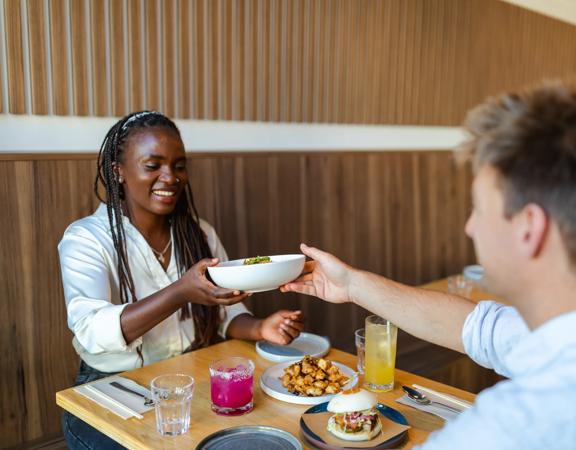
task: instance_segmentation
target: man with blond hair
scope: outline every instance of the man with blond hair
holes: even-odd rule
[[[560,83],[549,83],[533,89],[490,99],[470,112],[465,125],[471,136],[465,146],[472,158],[475,176],[472,187],[473,209],[466,225],[466,232],[473,240],[478,260],[485,268],[485,285],[489,291],[505,299],[510,307],[491,301],[475,303],[460,297],[406,286],[377,275],[353,268],[330,254],[303,244],[302,251],[314,260],[307,263],[302,276],[281,289],[312,295],[334,303],[353,302],[393,322],[414,336],[468,354],[475,362],[509,378],[479,394],[473,407],[432,435],[419,449],[472,450],[539,449],[572,450],[576,448],[576,90]]]

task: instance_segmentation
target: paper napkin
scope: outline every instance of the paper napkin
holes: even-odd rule
[[[134,394],[123,391],[109,384],[115,381],[132,390],[139,392],[148,397],[152,396],[150,391],[146,388],[131,380],[120,376],[111,376],[94,382],[75,387],[74,390],[124,419],[135,417],[139,419],[143,418],[142,414],[152,409],[154,406],[145,406],[144,399]]]

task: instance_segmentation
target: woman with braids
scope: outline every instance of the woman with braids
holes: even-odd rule
[[[279,311],[264,319],[255,319],[241,302],[249,294],[216,287],[206,277],[206,268],[228,258],[213,228],[198,217],[188,179],[185,149],[176,125],[160,113],[145,111],[125,116],[110,129],[101,147],[94,189],[102,203],[94,214],[77,221],[68,227],[59,246],[60,259],[69,326],[74,334],[73,344],[82,361],[76,384],[82,384],[114,373],[132,369],[213,344],[220,338],[263,339],[285,345],[297,337],[303,327],[301,311]],[[64,432],[71,449],[120,448],[116,443],[72,415],[65,414],[63,420]]]

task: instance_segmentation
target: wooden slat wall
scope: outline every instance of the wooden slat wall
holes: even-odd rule
[[[52,0],[44,0],[3,0],[7,55],[8,112],[74,115],[120,115],[139,108],[158,109],[173,117],[209,119],[310,122],[414,124],[459,124],[466,110],[486,96],[545,78],[576,78],[576,27],[497,0]],[[41,36],[47,31],[50,37],[48,46]],[[22,11],[26,14],[26,30],[22,25]],[[51,66],[51,79],[46,71]]]
[[[193,188],[201,216],[214,225],[232,259],[248,255],[296,252],[301,241],[329,250],[350,263],[411,284],[418,284],[459,271],[464,265],[474,261],[473,249],[462,231],[469,205],[470,173],[453,165],[450,152],[372,152],[368,153],[310,153],[204,154],[190,156],[189,166]],[[0,161],[0,196],[3,200],[0,218],[0,235],[5,237],[0,248],[0,315],[4,324],[0,328],[0,448],[7,448],[32,440],[58,434],[60,413],[54,402],[54,393],[72,384],[77,365],[77,358],[71,346],[71,335],[67,328],[56,247],[67,225],[76,219],[91,213],[98,204],[91,191],[96,155],[78,157],[42,155],[38,158]],[[351,350],[353,330],[361,326],[366,312],[355,307],[325,304],[313,299],[275,292],[254,295],[248,303],[256,315],[263,316],[280,308],[302,308],[308,319],[307,330],[330,337],[334,346]],[[400,341],[399,361],[412,344]]]

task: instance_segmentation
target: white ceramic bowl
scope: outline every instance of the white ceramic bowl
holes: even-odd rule
[[[280,286],[297,278],[302,271],[305,261],[305,256],[301,254],[290,254],[286,255],[276,255],[270,256],[271,262],[262,264],[244,265],[243,263],[245,259],[241,259],[223,262],[214,267],[208,267],[208,271],[215,284],[221,287],[249,292],[259,292],[276,289]]]

